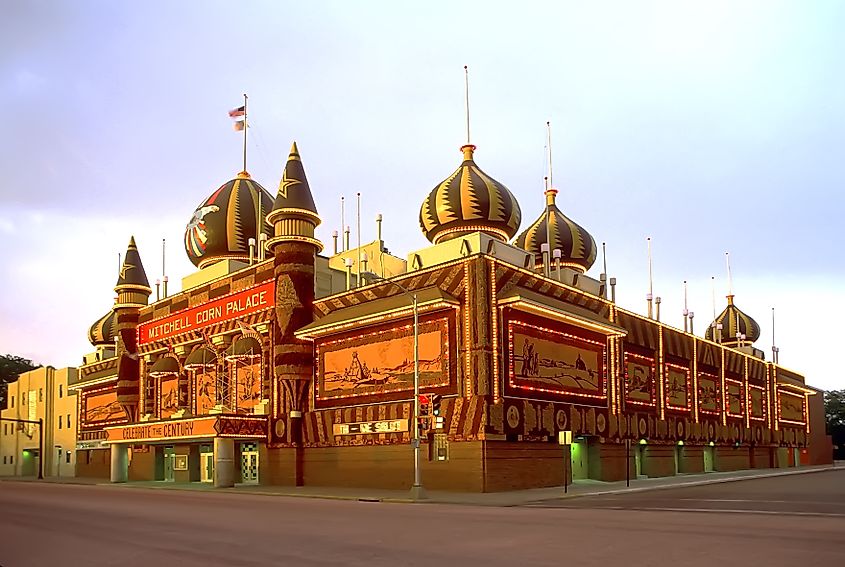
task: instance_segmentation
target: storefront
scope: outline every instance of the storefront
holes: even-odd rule
[[[259,416],[216,415],[196,418],[156,421],[106,428],[106,443],[111,449],[111,481],[124,482],[131,480],[151,480],[175,482],[207,482],[219,487],[229,487],[239,483],[258,483],[259,445],[267,439],[267,418]]]

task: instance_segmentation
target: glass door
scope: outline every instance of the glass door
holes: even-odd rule
[[[213,482],[213,469],[214,465],[213,452],[210,446],[204,445],[200,449],[200,462],[201,482],[209,483]]]
[[[256,483],[258,480],[258,454],[257,445],[253,443],[248,444],[243,444],[241,448],[241,470],[242,482],[247,483]]]
[[[172,447],[164,447],[164,481],[174,481],[175,448],[171,446]]]

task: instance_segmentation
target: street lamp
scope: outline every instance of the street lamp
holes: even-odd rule
[[[420,444],[421,446],[419,427],[419,328],[418,295],[410,291],[402,285],[392,280],[384,278],[372,272],[362,272],[361,276],[370,281],[387,283],[396,286],[404,294],[412,299],[413,313],[414,388],[414,409],[412,419],[413,434],[412,443],[414,454],[414,480],[411,489],[411,498],[416,499],[423,499],[427,498],[421,479]]]

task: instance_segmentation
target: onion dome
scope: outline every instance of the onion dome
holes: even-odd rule
[[[515,245],[535,255],[535,264],[538,268],[543,266],[543,259],[541,245],[547,242],[551,243],[550,252],[558,248],[561,253],[561,265],[585,273],[593,264],[597,256],[597,246],[592,236],[582,227],[563,214],[557,206],[555,200],[558,191],[554,189],[549,189],[545,192],[546,198],[546,208],[537,220],[516,238]]]
[[[267,191],[244,171],[235,178],[222,185],[196,208],[186,228],[184,242],[188,257],[195,266],[202,268],[217,261],[226,259],[249,260],[249,238],[258,238],[256,227],[260,223],[263,234],[270,236],[270,228],[265,219],[266,213],[272,208],[272,199]]]
[[[738,346],[740,342],[748,344],[755,342],[760,336],[760,328],[756,321],[739,309],[734,303],[734,294],[727,295],[728,305],[706,330],[705,337],[710,340],[714,340],[714,331],[720,332],[721,340],[719,342],[728,346]],[[718,325],[722,325],[720,330],[715,327]],[[741,335],[744,335],[744,340]]]
[[[317,247],[318,252],[323,249],[322,243],[315,238],[315,229],[321,222],[303,166],[296,142],[293,142],[289,156],[284,169],[272,210],[267,216],[267,224],[273,227],[273,234],[267,244],[267,249],[272,250],[277,244],[288,241],[298,241],[312,244]]]
[[[111,310],[93,324],[92,324],[88,331],[88,340],[94,346],[114,345],[116,333],[115,325],[116,319],[114,310]]]
[[[502,184],[490,177],[477,166],[473,159],[475,146],[467,144],[461,148],[465,160],[450,176],[434,188],[423,203],[420,212],[420,225],[427,239],[435,244],[459,237],[465,234],[479,231],[505,242],[511,239],[518,230],[521,220],[521,212],[518,202],[511,192]]]

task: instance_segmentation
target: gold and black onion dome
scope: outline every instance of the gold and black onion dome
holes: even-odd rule
[[[756,321],[737,307],[734,303],[734,294],[727,295],[728,305],[707,329],[704,336],[709,340],[714,340],[714,333],[716,325],[721,324],[721,342],[730,346],[738,344],[737,333],[744,334],[745,338],[743,342],[752,343],[759,339],[761,333],[760,328]]]
[[[465,145],[461,149],[465,158],[458,168],[446,179],[433,189],[423,203],[420,212],[420,225],[427,239],[435,244],[455,238],[465,234],[481,231],[507,243],[516,233],[521,221],[521,211],[517,200],[505,185],[493,179],[481,170],[473,160],[475,145]]]
[[[273,200],[269,193],[246,172],[240,172],[238,176],[222,185],[196,208],[185,230],[184,244],[188,257],[195,266],[202,268],[217,261],[226,259],[247,260],[249,256],[249,238],[257,238],[257,224],[261,223],[261,231],[269,237],[272,229],[266,222],[266,215],[273,207]]]
[[[515,245],[535,255],[535,265],[539,267],[543,265],[541,246],[548,241],[550,242],[550,252],[557,248],[561,251],[561,265],[571,268],[584,273],[593,265],[597,256],[597,247],[594,239],[586,230],[563,214],[557,206],[555,199],[558,191],[554,189],[549,189],[545,192],[546,198],[546,206],[539,218],[517,237]]]
[[[93,323],[88,331],[88,340],[94,346],[113,345],[115,340],[115,330],[116,316],[114,310],[110,311]]]

